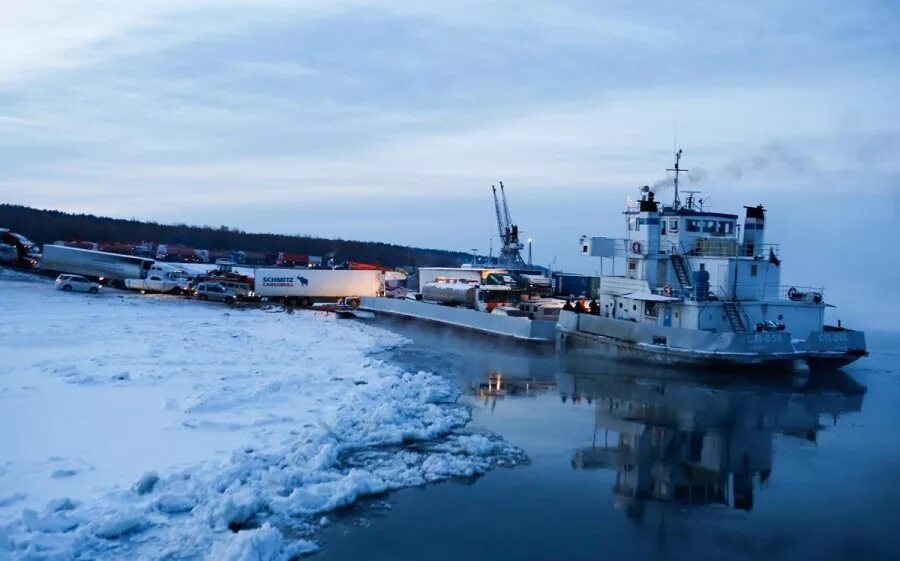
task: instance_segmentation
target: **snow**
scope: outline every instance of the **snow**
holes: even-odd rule
[[[471,477],[499,465],[513,465],[524,460],[521,452],[495,438],[462,431],[470,416],[446,381],[428,372],[408,372],[369,356],[376,351],[406,343],[394,333],[359,323],[310,312],[291,314],[106,290],[95,296],[54,291],[49,282],[0,269],[0,424],[0,437],[0,559],[140,558],[215,559],[288,559],[316,550],[315,532],[328,522],[324,515],[366,496],[453,477]]]

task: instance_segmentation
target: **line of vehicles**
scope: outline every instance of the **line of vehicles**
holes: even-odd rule
[[[49,244],[44,246],[41,268],[45,271],[72,274],[143,293],[158,293],[176,295],[193,295],[205,299],[231,302],[261,300],[276,301],[295,306],[306,307],[319,303],[342,303],[356,307],[362,297],[382,296],[403,298],[408,296],[406,273],[357,263],[350,269],[242,267],[235,262],[219,259],[214,267],[157,261],[149,258],[67,246]],[[512,271],[505,268],[435,268],[419,268],[419,292],[411,294],[410,298],[504,315],[537,318],[556,317],[564,302],[550,297],[559,278],[552,279],[533,272]]]
[[[211,250],[195,248],[187,245],[150,242],[124,242],[120,241],[104,242],[80,241],[56,241],[53,245],[148,258],[158,261],[181,263],[210,263],[220,260],[227,260],[242,264],[250,265],[292,267],[316,267],[325,265],[323,257],[284,251],[274,252],[230,250],[215,249]]]
[[[65,273],[60,278],[66,277],[64,286],[72,286],[67,290],[75,290],[75,277],[107,284],[145,293],[159,293],[177,295],[191,295],[202,300],[233,302],[258,300],[277,301],[296,306],[310,306],[317,303],[343,303],[350,306],[357,306],[362,296],[405,296],[406,273],[373,267],[354,269],[318,269],[302,268],[240,267],[232,261],[219,260],[215,267],[179,264],[157,261],[149,258],[57,245],[45,245],[40,268],[46,272]]]

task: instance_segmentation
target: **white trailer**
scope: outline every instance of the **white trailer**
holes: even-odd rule
[[[288,304],[307,306],[315,302],[344,302],[351,306],[359,305],[359,298],[365,296],[382,296],[384,290],[383,275],[381,271],[361,270],[302,269],[295,268],[288,269],[260,268],[254,270],[254,290],[260,298],[281,300]]]
[[[489,275],[495,273],[507,273],[507,269],[499,268],[485,268],[463,267],[458,268],[440,267],[423,267],[418,269],[419,287],[420,291],[426,284],[442,280],[451,280],[474,281],[482,285]]]
[[[46,244],[43,249],[43,254],[40,265],[42,270],[60,273],[80,274],[88,277],[118,281],[123,281],[127,279],[141,279],[146,278],[148,272],[154,263],[152,259],[69,247],[57,245]]]

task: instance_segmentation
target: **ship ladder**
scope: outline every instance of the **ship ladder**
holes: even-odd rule
[[[680,285],[681,285],[682,289],[689,292],[692,287],[692,280],[688,271],[687,265],[681,255],[676,254],[671,256],[672,264]]]
[[[741,313],[739,307],[739,303],[735,300],[723,300],[722,305],[729,322],[734,332],[747,332],[747,327]]]

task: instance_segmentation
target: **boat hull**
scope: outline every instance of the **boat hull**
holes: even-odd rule
[[[675,349],[640,343],[636,343],[599,335],[576,332],[567,332],[560,330],[557,336],[557,348],[563,353],[574,353],[606,359],[612,359],[649,364],[676,367],[698,367],[706,369],[739,370],[766,369],[775,372],[786,372],[794,370],[799,353],[792,353],[780,356],[760,356],[743,353],[711,352],[700,352],[683,349]]]
[[[793,370],[799,361],[805,361],[810,370],[827,370],[840,368],[866,355],[864,333],[830,328],[812,333],[805,340],[794,341],[788,332],[718,333],[683,329],[562,311],[557,328],[557,346],[561,352],[576,352],[662,365],[736,369]]]

